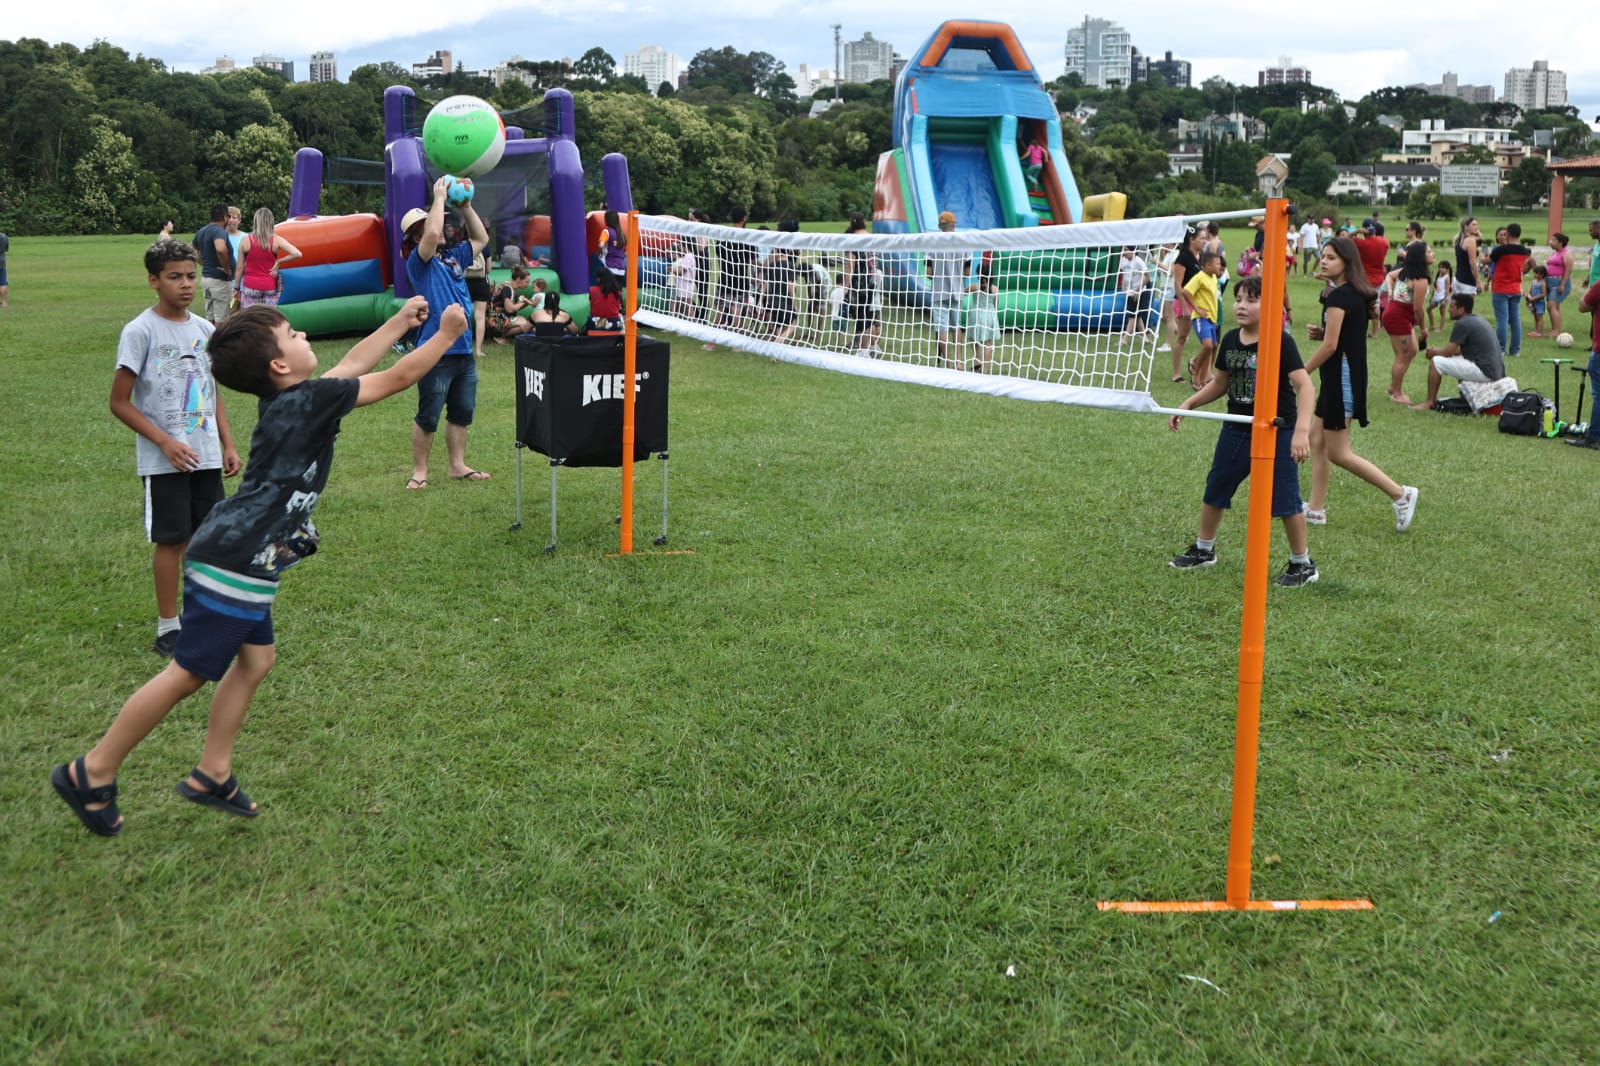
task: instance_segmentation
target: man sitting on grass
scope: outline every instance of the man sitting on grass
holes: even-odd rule
[[[1424,402],[1412,405],[1412,410],[1427,410],[1435,407],[1442,378],[1448,376],[1466,383],[1487,383],[1496,381],[1504,376],[1504,360],[1494,328],[1483,318],[1473,313],[1474,296],[1458,293],[1451,296],[1448,312],[1454,322],[1449,342],[1441,346],[1430,346],[1424,351],[1429,363],[1427,396]]]

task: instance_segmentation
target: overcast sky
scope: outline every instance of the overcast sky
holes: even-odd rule
[[[394,0],[377,5],[298,0],[212,9],[179,9],[145,0],[81,0],[77,4],[10,4],[0,34],[87,45],[100,36],[131,52],[160,58],[175,70],[197,71],[224,54],[245,65],[256,54],[277,54],[294,61],[300,81],[312,50],[334,51],[341,79],[361,64],[389,59],[407,68],[444,48],[469,69],[488,68],[516,54],[528,59],[573,58],[598,45],[617,58],[647,43],[675,52],[685,65],[698,50],[729,45],[742,52],[769,51],[794,75],[799,65],[833,69],[833,22],[848,42],[869,32],[909,57],[945,19],[984,17],[1011,25],[1046,80],[1062,73],[1065,33],[1087,16],[1109,18],[1126,26],[1142,53],[1158,57],[1168,50],[1192,63],[1195,83],[1216,74],[1238,84],[1255,84],[1257,71],[1285,56],[1349,100],[1386,85],[1439,81],[1444,71],[1454,70],[1463,84],[1490,84],[1501,94],[1506,69],[1542,59],[1567,74],[1570,100],[1589,121],[1600,115],[1600,65],[1584,61],[1600,36],[1600,8],[1531,4],[1526,18],[1513,17],[1504,3],[1485,0],[1352,6],[1342,18],[1320,17],[1280,28],[1282,5],[1261,0],[1216,0],[1200,5],[1160,1],[1131,10],[1120,4],[1086,10],[1007,0],[923,6],[901,0],[743,0],[730,6],[721,0],[592,0],[572,4],[485,0],[463,4]]]

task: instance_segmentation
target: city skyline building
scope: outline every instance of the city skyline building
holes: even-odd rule
[[[264,54],[253,57],[251,61],[252,66],[278,74],[290,82],[294,82],[294,62],[277,55]]]
[[[1068,31],[1065,49],[1065,76],[1077,74],[1084,85],[1098,88],[1127,87],[1134,78],[1134,52],[1130,33],[1119,24],[1108,20],[1085,16],[1083,24]]]
[[[332,51],[316,51],[311,54],[310,61],[308,65],[308,80],[313,83],[334,82],[338,81],[337,65],[335,55]]]
[[[411,69],[413,77],[422,78],[453,73],[455,68],[453,53],[449,50],[440,50],[435,52],[425,61],[413,63]]]
[[[626,75],[636,75],[642,78],[653,96],[664,82],[676,89],[679,83],[680,61],[676,53],[670,52],[652,44],[643,44],[636,51],[624,53],[622,71]]]
[[[1258,72],[1258,86],[1294,84],[1312,84],[1312,77],[1309,68],[1294,66],[1289,57],[1280,57],[1278,65],[1266,68]]]
[[[844,43],[841,70],[841,80],[845,83],[866,83],[874,81],[892,79],[896,62],[892,43],[875,39],[870,31],[864,33],[861,39]]]
[[[1167,50],[1163,59],[1149,59],[1147,81],[1150,75],[1159,74],[1167,86],[1178,88],[1192,88],[1192,67],[1189,61],[1174,58],[1173,51]]]
[[[1524,112],[1533,112],[1567,107],[1566,72],[1549,69],[1548,61],[1537,59],[1530,68],[1512,68],[1505,73],[1503,98],[1506,102],[1514,104]]]

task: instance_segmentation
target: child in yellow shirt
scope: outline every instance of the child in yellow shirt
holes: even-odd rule
[[[1189,294],[1194,305],[1192,329],[1201,344],[1200,352],[1188,364],[1191,386],[1198,390],[1208,383],[1219,338],[1219,288],[1217,280],[1224,268],[1220,254],[1208,252],[1201,255],[1201,270],[1185,282],[1184,288]]]

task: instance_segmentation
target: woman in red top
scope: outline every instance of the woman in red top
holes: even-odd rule
[[[608,271],[600,273],[590,291],[590,318],[584,332],[614,332],[623,330],[621,302],[622,293],[619,279]]]
[[[254,212],[252,233],[242,238],[240,249],[243,266],[240,297],[240,306],[259,304],[276,307],[281,289],[280,269],[285,265],[301,258],[302,254],[293,244],[276,234],[274,217],[270,209],[263,207]]]

